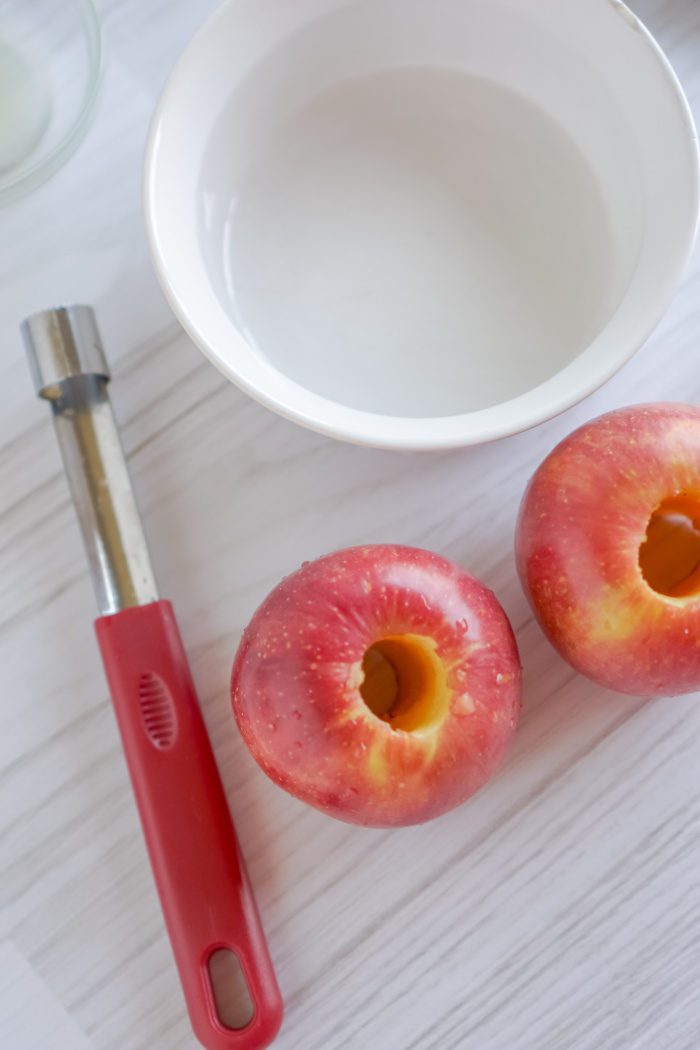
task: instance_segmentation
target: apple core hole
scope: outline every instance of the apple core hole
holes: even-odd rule
[[[649,587],[660,595],[675,598],[688,598],[700,595],[700,494],[689,494],[683,493],[668,498],[660,503],[650,516],[644,540],[639,548],[639,564],[642,575]]]
[[[362,663],[363,678],[360,687],[360,693],[369,710],[393,729],[408,732],[424,731],[434,728],[442,722],[448,713],[450,696],[444,664],[437,654],[434,641],[427,637],[409,634],[386,637],[377,641],[366,650]]]

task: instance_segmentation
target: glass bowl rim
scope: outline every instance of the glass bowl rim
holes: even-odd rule
[[[88,47],[88,85],[77,116],[56,144],[45,154],[25,166],[21,164],[16,171],[10,170],[5,177],[0,175],[0,205],[11,202],[38,186],[56,172],[67,160],[79,144],[87,130],[94,111],[102,78],[104,47],[102,24],[95,0],[75,0],[75,6],[80,9],[80,14]]]

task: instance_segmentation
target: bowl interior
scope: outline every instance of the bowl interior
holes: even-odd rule
[[[679,88],[655,45],[623,5],[576,0],[548,6],[527,0],[382,0],[351,2],[261,0],[256,8],[231,0],[194,41],[174,74],[155,121],[146,190],[153,249],[166,289],[192,334],[226,372],[259,398],[323,430],[400,420],[456,433],[455,419],[508,429],[503,408],[544,418],[606,378],[639,345],[661,311],[692,243],[697,207],[697,161],[690,120]]]
[[[239,127],[236,100],[214,131],[202,169],[201,251],[221,302],[257,350],[285,374],[316,393],[359,409],[401,416],[444,416],[486,407],[519,395],[559,371],[600,332],[622,293],[606,205],[591,168],[569,135],[539,107],[496,82],[429,65],[389,70],[341,81],[292,114],[240,172],[237,151],[222,152],[220,145]]]

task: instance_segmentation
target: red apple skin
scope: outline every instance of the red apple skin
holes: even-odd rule
[[[644,540],[650,516],[664,499],[681,493],[700,492],[700,409],[689,405],[659,403],[624,408],[593,420],[564,439],[543,462],[530,482],[523,499],[516,532],[516,558],[521,581],[542,628],[556,649],[575,669],[604,686],[623,693],[644,696],[673,695],[700,689],[700,599],[679,600],[658,595],[645,581],[639,565],[639,549]]]
[[[280,583],[259,608],[244,633],[232,671],[233,710],[244,741],[263,770],[282,788],[318,809],[347,822],[376,827],[402,826],[427,821],[464,802],[491,777],[503,759],[516,724],[520,706],[521,673],[516,641],[506,616],[492,592],[457,566],[425,550],[392,545],[350,547],[308,563]],[[439,727],[414,733],[395,729],[372,713],[360,695],[362,659],[367,648],[383,637],[407,632],[434,638],[436,655],[444,662],[451,694],[447,716]]]

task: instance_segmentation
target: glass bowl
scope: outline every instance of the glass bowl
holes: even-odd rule
[[[37,186],[55,172],[71,155],[86,132],[97,98],[102,62],[102,35],[99,17],[93,0],[3,0],[0,4],[0,204],[13,200]]]

